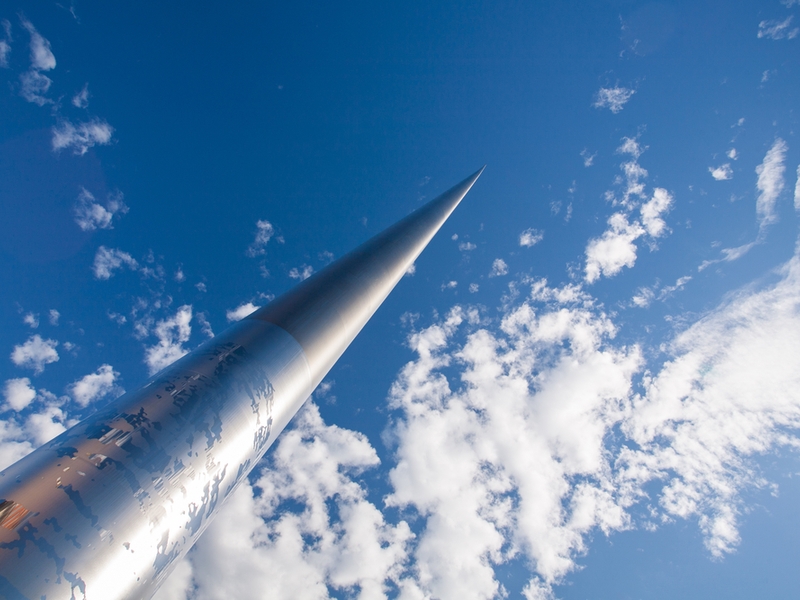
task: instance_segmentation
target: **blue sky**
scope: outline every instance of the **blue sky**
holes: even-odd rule
[[[673,2],[616,1],[589,3],[316,3],[177,6],[151,2],[6,4],[0,11],[0,345],[8,358],[1,361],[0,463],[6,466],[207,339],[486,164],[482,178],[296,419],[159,593],[160,600],[252,598],[269,589],[275,598],[617,598],[794,597],[797,583],[800,312],[798,101],[800,97],[800,1]]]

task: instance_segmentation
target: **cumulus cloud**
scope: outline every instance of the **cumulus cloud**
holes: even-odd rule
[[[299,268],[291,268],[288,274],[290,278],[300,280],[304,280],[310,277],[314,272],[313,266],[308,265],[303,265]]]
[[[669,211],[673,205],[673,196],[665,189],[655,187],[652,198],[641,206],[640,210],[643,226],[648,235],[654,238],[660,237],[669,230],[668,229],[662,215]]]
[[[473,243],[467,242],[462,242],[460,243],[459,243],[458,247],[460,251],[470,251],[475,250],[477,246]]]
[[[776,20],[764,20],[759,23],[757,38],[767,38],[775,40],[784,39],[794,39],[800,32],[800,28],[790,28],[794,16],[789,16],[782,21]]]
[[[635,90],[623,87],[617,86],[610,88],[602,88],[597,92],[593,106],[596,108],[608,108],[615,114],[619,113],[635,92]]]
[[[8,407],[15,411],[21,411],[27,407],[36,398],[36,392],[32,385],[29,378],[17,378],[5,381],[4,394],[5,400]]]
[[[471,283],[469,286],[469,292],[472,293],[477,293],[479,290],[479,284],[475,283]]]
[[[88,404],[113,392],[119,395],[123,391],[115,385],[120,374],[113,369],[111,365],[103,364],[93,373],[87,375],[70,385],[68,389],[70,394],[78,404],[82,407],[88,406]]]
[[[35,374],[39,374],[43,372],[45,365],[59,361],[59,356],[56,350],[58,343],[56,340],[48,339],[46,340],[37,334],[32,336],[23,344],[15,346],[11,354],[11,360],[16,366],[33,369]]]
[[[81,90],[74,95],[72,99],[72,104],[77,108],[87,108],[89,103],[89,98],[90,96],[88,88],[88,83],[86,83]]]
[[[782,139],[778,138],[767,152],[763,161],[756,169],[758,177],[756,186],[759,192],[756,204],[756,211],[759,223],[760,229],[777,222],[776,203],[778,198],[784,187],[783,175],[785,170],[784,161],[788,145]]]
[[[266,245],[275,234],[274,226],[268,220],[258,220],[256,223],[256,231],[255,238],[246,251],[247,256],[252,257],[263,255],[266,253]]]
[[[543,232],[539,230],[533,228],[529,228],[522,232],[519,237],[519,245],[523,247],[531,247],[542,241],[544,236]]]
[[[453,280],[450,281],[442,284],[441,286],[441,290],[443,291],[447,289],[454,289],[457,287],[458,283],[457,281]]]
[[[637,221],[629,222],[626,215],[622,213],[615,213],[608,220],[609,229],[605,231],[601,237],[590,240],[585,251],[586,256],[585,279],[589,284],[598,280],[602,274],[607,277],[613,276],[621,271],[623,267],[633,267],[637,257],[637,247],[633,242],[644,234],[645,230]]]
[[[92,147],[96,145],[105,145],[110,144],[114,130],[106,121],[98,118],[94,118],[89,121],[74,124],[68,120],[64,120],[52,128],[52,147],[55,152],[65,149],[71,149],[77,155],[84,155]]]
[[[173,589],[162,589],[154,600],[186,598],[189,592],[194,600],[250,597],[253,590],[268,589],[273,598],[325,598],[332,594],[365,598],[382,598],[398,583],[406,557],[406,545],[413,536],[406,522],[390,525],[376,506],[367,500],[367,489],[358,480],[361,473],[380,464],[377,455],[364,434],[324,424],[315,404],[308,403],[293,420],[293,429],[283,432],[254,485],[246,483],[230,498],[184,563],[178,567],[178,580],[169,582]]]
[[[732,179],[733,175],[733,171],[729,163],[726,163],[717,167],[709,167],[708,169],[714,179],[718,181],[727,180]]]
[[[738,152],[737,152],[736,148],[731,148],[726,154],[730,159],[734,160],[738,160],[739,156]]]
[[[174,316],[157,322],[152,333],[159,341],[155,344],[145,348],[145,357],[144,362],[148,366],[149,374],[153,375],[189,352],[183,345],[189,340],[191,333],[192,305],[184,305],[179,308]]]
[[[87,231],[98,229],[113,229],[113,219],[127,213],[129,209],[123,201],[123,195],[119,192],[109,194],[104,206],[97,202],[92,194],[82,187],[73,210],[75,221],[82,230]]]
[[[93,272],[96,278],[102,280],[106,280],[113,276],[114,271],[125,267],[135,271],[138,267],[138,263],[129,253],[116,249],[109,249],[104,246],[100,246],[95,256],[93,267]]]
[[[491,277],[507,275],[508,273],[508,265],[503,259],[499,258],[493,261],[492,267],[491,271],[489,275]]]
[[[229,322],[238,321],[248,316],[261,307],[249,302],[244,302],[234,309],[226,311],[226,317]]]
[[[23,322],[32,328],[38,328],[39,324],[39,318],[38,314],[30,312],[23,315]]]
[[[60,323],[59,322],[60,314],[58,310],[54,309],[50,309],[48,313],[48,318],[51,325],[56,326]]]

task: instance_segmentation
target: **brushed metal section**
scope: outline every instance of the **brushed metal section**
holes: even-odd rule
[[[268,305],[249,315],[249,319],[271,322],[288,331],[304,348],[315,386],[320,382],[406,272],[482,173],[483,168],[460,183],[303,282]]]
[[[126,395],[0,473],[0,498],[15,505],[0,515],[0,598],[99,598],[106,600],[150,597],[178,559],[184,555],[208,525],[216,509],[250,471],[313,390],[310,374],[301,346],[286,332],[273,324],[251,320],[240,322],[151,379],[143,388]]]

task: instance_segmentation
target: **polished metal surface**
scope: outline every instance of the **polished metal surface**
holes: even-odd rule
[[[255,465],[414,261],[480,175],[480,171],[428,204],[154,376],[141,389],[128,393],[0,473],[0,600],[114,599],[149,599],[181,557],[185,555],[211,521],[218,508]]]

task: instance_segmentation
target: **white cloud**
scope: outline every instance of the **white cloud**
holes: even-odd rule
[[[56,349],[58,341],[50,339],[45,340],[38,334],[32,336],[23,344],[15,346],[11,354],[11,360],[16,366],[33,369],[35,374],[40,374],[44,369],[45,365],[59,361],[59,356]]]
[[[81,90],[74,95],[72,99],[72,103],[74,107],[81,108],[87,108],[89,103],[89,99],[90,95],[88,89],[88,83],[86,83]]]
[[[204,293],[207,291],[207,287],[205,283],[203,282],[198,282],[195,286],[198,291],[202,293]]]
[[[508,265],[503,259],[499,258],[494,260],[492,265],[492,269],[489,275],[491,277],[499,276],[503,276],[508,274]]]
[[[796,182],[794,192],[794,204],[795,210],[800,211],[800,165],[798,165],[796,173]]]
[[[182,345],[190,339],[191,330],[192,308],[190,304],[179,307],[174,316],[157,322],[153,331],[158,341],[155,345],[145,348],[145,357],[144,361],[148,368],[150,376],[154,374],[171,364],[176,360],[187,354],[188,350]]]
[[[765,156],[764,161],[755,169],[758,177],[756,186],[759,192],[756,204],[756,211],[759,223],[760,229],[777,222],[776,205],[777,200],[784,187],[783,175],[785,169],[784,162],[785,154],[788,149],[787,144],[778,137]]]
[[[731,148],[726,154],[730,159],[734,160],[738,160],[739,156],[738,152],[735,148]]]
[[[786,6],[787,8],[791,8],[794,5],[800,5],[800,0],[780,0],[782,4]]]
[[[785,39],[794,39],[800,32],[800,28],[790,28],[794,16],[788,16],[785,20],[781,21],[777,20],[764,20],[759,23],[757,38],[769,38],[774,40]]]
[[[39,318],[37,314],[30,312],[23,315],[23,322],[32,328],[38,328],[39,324]]]
[[[293,279],[304,280],[310,277],[314,272],[313,266],[308,265],[303,265],[299,268],[293,268],[288,272],[289,277]]]
[[[16,411],[20,411],[29,406],[36,396],[36,391],[32,386],[29,378],[18,378],[14,379],[10,379],[5,382],[4,394],[7,406]]]
[[[244,302],[234,309],[226,311],[226,317],[229,322],[242,320],[260,307],[250,302]]]
[[[56,309],[50,309],[48,315],[49,320],[50,324],[54,326],[58,326],[59,322],[60,314]]]
[[[125,214],[130,210],[123,201],[123,194],[118,192],[110,194],[104,206],[95,201],[95,197],[86,188],[82,188],[73,209],[75,221],[83,231],[91,231],[97,229],[113,229],[113,217]]]
[[[399,579],[406,556],[406,545],[413,535],[405,521],[395,525],[388,524],[379,510],[366,499],[366,489],[358,481],[359,473],[379,465],[377,454],[363,434],[324,424],[314,403],[307,403],[294,419],[292,428],[281,435],[255,485],[245,484],[229,499],[189,556],[190,567],[182,564],[178,571],[182,585],[159,593],[153,600],[175,600],[186,597],[190,591],[193,600],[211,600],[252,597],[253,590],[267,590],[274,599],[327,598],[332,594],[345,597],[384,598]]]
[[[477,246],[473,243],[469,242],[462,242],[460,243],[459,243],[458,247],[460,251],[470,251],[475,250]]]
[[[717,167],[709,167],[708,169],[714,179],[718,181],[727,180],[732,179],[733,175],[733,171],[729,163],[726,163]]]
[[[256,234],[254,240],[247,249],[246,254],[250,257],[255,257],[266,253],[266,245],[275,234],[275,230],[272,224],[266,220],[258,220],[256,223]]]
[[[453,280],[450,281],[442,284],[441,287],[443,291],[447,289],[455,289],[457,286],[457,281]]]
[[[539,230],[533,228],[529,228],[522,232],[519,237],[519,245],[523,247],[531,247],[542,241],[544,236],[543,232]]]
[[[97,279],[106,280],[113,276],[115,270],[125,267],[135,271],[138,267],[138,263],[130,254],[118,249],[109,249],[104,246],[100,246],[95,256],[93,267],[94,274]]]
[[[95,373],[90,373],[72,384],[69,388],[69,393],[82,408],[96,400],[113,392],[119,395],[122,391],[115,384],[119,374],[109,364],[104,364],[99,367]]]
[[[580,156],[582,157],[583,161],[585,167],[589,167],[592,166],[597,155],[597,152],[591,153],[585,148],[581,151]]]
[[[598,280],[601,275],[608,277],[614,276],[621,271],[623,267],[633,267],[637,257],[637,249],[634,241],[645,233],[645,229],[636,221],[629,223],[627,217],[622,213],[615,213],[608,220],[609,229],[605,231],[601,237],[590,240],[585,251],[586,256],[585,279],[589,284]]]
[[[477,293],[479,290],[479,284],[475,283],[471,283],[469,286],[469,292],[472,293]]]
[[[0,40],[0,68],[9,68],[8,57],[11,51],[11,24],[7,19],[3,19],[1,22],[5,34],[4,39]]]
[[[205,335],[210,339],[215,336],[211,325],[206,316],[205,312],[199,312],[196,314],[196,318],[201,327],[201,332]]]
[[[29,102],[42,106],[54,102],[45,96],[52,84],[52,80],[38,71],[32,70],[20,74],[20,95]]]
[[[50,44],[48,40],[41,36],[32,23],[22,16],[20,17],[22,25],[28,32],[30,36],[30,53],[31,67],[36,70],[45,71],[54,69],[56,66],[56,60],[52,52]]]
[[[601,88],[597,93],[593,106],[597,108],[608,108],[615,114],[619,113],[635,92],[635,90],[617,86],[612,88]]]
[[[71,148],[76,155],[83,155],[92,147],[96,145],[105,145],[110,144],[114,130],[105,120],[94,118],[89,121],[75,124],[69,121],[65,120],[52,128],[52,147],[54,151]]]
[[[642,223],[648,235],[654,238],[662,236],[668,229],[662,215],[670,210],[673,205],[673,198],[668,191],[662,188],[655,188],[651,199],[642,205],[640,209],[642,219]]]
[[[655,294],[650,288],[642,287],[637,292],[631,299],[632,305],[640,308],[644,308],[648,307],[654,298]]]
[[[413,276],[416,272],[416,263],[412,263],[406,271],[404,275],[405,276]]]

